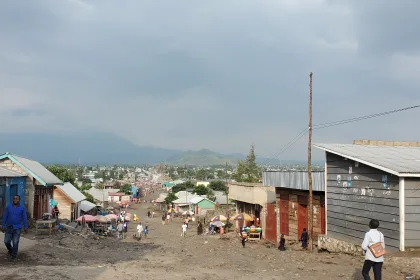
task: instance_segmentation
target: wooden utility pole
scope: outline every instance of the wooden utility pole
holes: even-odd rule
[[[225,178],[226,192],[226,216],[227,220],[226,223],[226,231],[227,233],[229,229],[228,225],[229,221],[229,208],[228,191],[229,193],[228,186],[228,162],[226,162]]]
[[[310,82],[309,86],[310,88],[309,99],[310,97],[309,106],[309,126],[308,149],[308,176],[309,192],[309,196],[308,217],[309,215],[308,223],[309,245],[309,250],[312,251],[313,249],[313,198],[312,181],[311,160],[311,156],[312,134],[312,77],[313,73],[311,71],[310,74]]]

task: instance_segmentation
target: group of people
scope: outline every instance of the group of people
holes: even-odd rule
[[[28,229],[28,220],[25,207],[20,204],[21,199],[19,195],[14,195],[12,203],[5,208],[1,225],[1,230],[4,234],[4,242],[7,249],[9,258],[13,261],[17,260],[20,236],[22,231],[26,232]],[[362,274],[365,280],[370,280],[369,272],[373,269],[375,280],[382,280],[382,266],[384,261],[385,247],[384,235],[378,229],[380,224],[378,220],[372,219],[369,224],[370,230],[366,233],[363,241],[361,245],[365,255],[365,261],[362,270]],[[117,231],[120,238],[124,238],[124,227],[126,233],[129,226],[123,224],[123,218],[118,220]],[[148,225],[144,227],[140,221],[137,227],[138,238],[144,235],[146,239],[149,232]],[[299,240],[302,242],[302,248],[307,249],[308,245],[309,235],[305,228]],[[241,236],[241,241],[244,248],[248,237],[246,231],[242,229]],[[185,237],[188,226],[188,218],[183,223],[181,236]],[[285,238],[283,234],[281,236],[279,250],[285,251]],[[199,221],[197,228],[197,233],[202,232],[202,225]],[[168,212],[166,219],[169,221],[171,217]],[[125,211],[122,211],[121,216],[125,217]],[[165,215],[161,220],[165,221]],[[147,215],[150,217],[150,210]]]

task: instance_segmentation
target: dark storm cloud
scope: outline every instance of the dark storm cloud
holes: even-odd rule
[[[23,89],[20,97],[43,105],[42,109],[49,108],[46,114],[38,117],[54,129],[64,122],[68,128],[84,126],[110,130],[140,143],[182,148],[210,148],[222,151],[246,151],[253,140],[264,156],[273,153],[307,125],[309,71],[314,71],[314,122],[319,123],[379,112],[415,102],[418,95],[414,94],[419,87],[414,76],[405,75],[420,68],[412,57],[419,49],[415,28],[418,24],[416,1],[334,1],[293,0],[277,1],[113,1],[52,1],[3,1],[0,5],[0,27],[2,50],[0,54],[0,93],[10,99],[15,96],[11,88]],[[314,134],[320,140],[349,141],[349,130],[354,131],[354,138],[366,136],[380,138],[390,135],[377,128],[372,135],[371,123],[362,123]],[[36,129],[36,117],[25,118],[22,114],[19,118],[20,125]],[[23,113],[31,103],[27,102],[24,106],[14,100],[9,106]],[[288,156],[299,156],[305,151],[298,145]],[[141,129],[137,129],[139,119],[143,120]],[[415,131],[411,137],[418,137]]]

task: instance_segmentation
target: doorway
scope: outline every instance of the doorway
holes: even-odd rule
[[[308,216],[307,205],[302,203],[299,203],[298,206],[298,236],[299,240],[304,228],[305,230],[308,226]]]

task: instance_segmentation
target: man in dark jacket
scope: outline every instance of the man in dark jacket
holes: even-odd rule
[[[20,195],[13,196],[13,203],[7,206],[4,213],[2,223],[2,227],[1,229],[5,234],[4,242],[8,250],[8,254],[14,262],[17,258],[20,236],[22,229],[22,223],[25,233],[28,228],[28,221],[25,207],[20,205]]]

